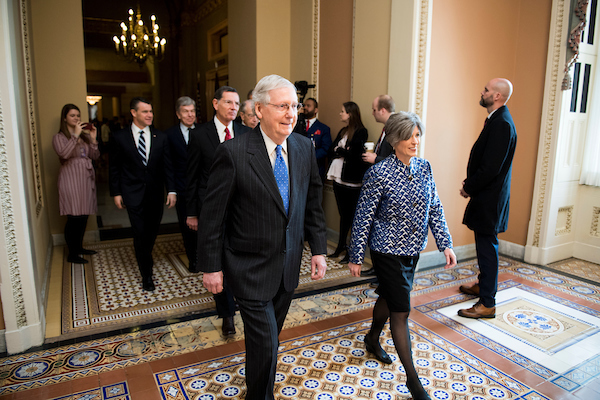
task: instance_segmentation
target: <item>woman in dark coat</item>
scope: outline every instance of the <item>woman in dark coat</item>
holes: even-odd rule
[[[82,122],[79,108],[73,104],[67,104],[62,108],[59,133],[54,135],[52,143],[61,163],[58,179],[59,205],[60,215],[67,216],[64,234],[69,252],[68,261],[75,263],[88,263],[81,255],[96,254],[94,250],[83,249],[82,244],[87,223],[88,215],[97,213],[97,204],[95,178],[95,173],[92,160],[97,160],[100,155],[98,147],[96,126]]]
[[[370,165],[362,160],[362,155],[365,151],[364,146],[368,138],[368,133],[362,122],[359,107],[355,102],[345,102],[340,113],[341,120],[346,126],[341,129],[329,150],[329,157],[332,161],[326,177],[333,181],[333,187],[340,218],[339,238],[335,252],[327,257],[339,257],[343,251],[347,252],[340,263],[348,263],[347,242],[347,237],[350,230],[364,174]]]

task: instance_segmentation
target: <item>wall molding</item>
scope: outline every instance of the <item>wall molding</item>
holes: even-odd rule
[[[531,242],[527,247],[540,247],[542,229],[545,211],[550,193],[549,185],[552,178],[549,174],[551,169],[551,152],[554,140],[559,129],[560,101],[561,97],[560,84],[563,78],[558,75],[562,74],[562,55],[564,51],[564,41],[563,34],[565,23],[569,23],[566,15],[565,0],[554,0],[553,15],[551,23],[546,76],[545,100],[542,116],[542,124],[538,154],[538,159],[542,161],[537,164],[538,174],[536,178],[536,189],[533,197],[537,199],[532,207],[532,217],[533,223],[530,229],[532,229]]]
[[[43,188],[42,181],[38,139],[38,131],[37,127],[33,78],[32,77],[31,48],[29,37],[29,30],[27,0],[22,0],[20,4],[21,26],[21,31],[23,42],[23,57],[27,98],[27,110],[29,134],[33,164],[34,184],[35,208],[36,216],[39,217],[44,205],[43,200]]]
[[[555,236],[567,235],[572,232],[573,212],[574,206],[568,206],[560,207],[557,212],[557,223],[561,214],[564,214],[565,222],[564,226],[556,226],[555,232]]]

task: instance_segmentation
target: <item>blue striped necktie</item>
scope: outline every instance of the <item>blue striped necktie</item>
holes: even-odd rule
[[[144,166],[147,166],[147,162],[146,143],[144,133],[144,131],[140,131],[140,135],[138,145],[138,151],[142,158],[142,163],[143,161]]]
[[[284,207],[287,215],[289,208],[289,186],[288,171],[281,151],[283,146],[277,144],[276,151],[276,159],[274,165],[274,173],[277,185],[282,198]]]

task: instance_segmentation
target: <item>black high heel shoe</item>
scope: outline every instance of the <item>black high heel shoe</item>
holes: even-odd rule
[[[390,364],[393,362],[389,355],[382,348],[379,342],[376,345],[370,342],[368,333],[364,338],[364,342],[366,350],[370,353],[374,355],[376,359],[385,364]]]
[[[412,385],[407,380],[406,385],[410,392],[412,396],[413,400],[431,400],[430,396],[427,393],[424,388],[420,385],[418,385],[422,387],[420,389],[416,394],[415,392],[417,388],[411,388]]]
[[[329,258],[336,258],[340,256],[343,252],[346,252],[347,255],[347,248],[345,247],[342,248],[340,249],[341,248],[336,249],[335,252],[327,256]]]
[[[79,254],[88,255],[93,255],[97,254],[97,251],[88,249],[81,248],[83,249],[80,249]]]

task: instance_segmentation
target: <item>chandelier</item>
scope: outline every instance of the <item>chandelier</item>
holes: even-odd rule
[[[166,39],[158,36],[159,25],[157,24],[155,15],[151,15],[151,25],[152,31],[151,33],[143,23],[139,4],[138,3],[134,21],[134,13],[133,9],[129,9],[128,26],[122,21],[120,25],[122,32],[120,37],[114,36],[115,49],[118,54],[124,57],[129,61],[134,61],[141,65],[145,63],[148,57],[152,57],[155,61],[160,61],[164,58],[164,54]]]

